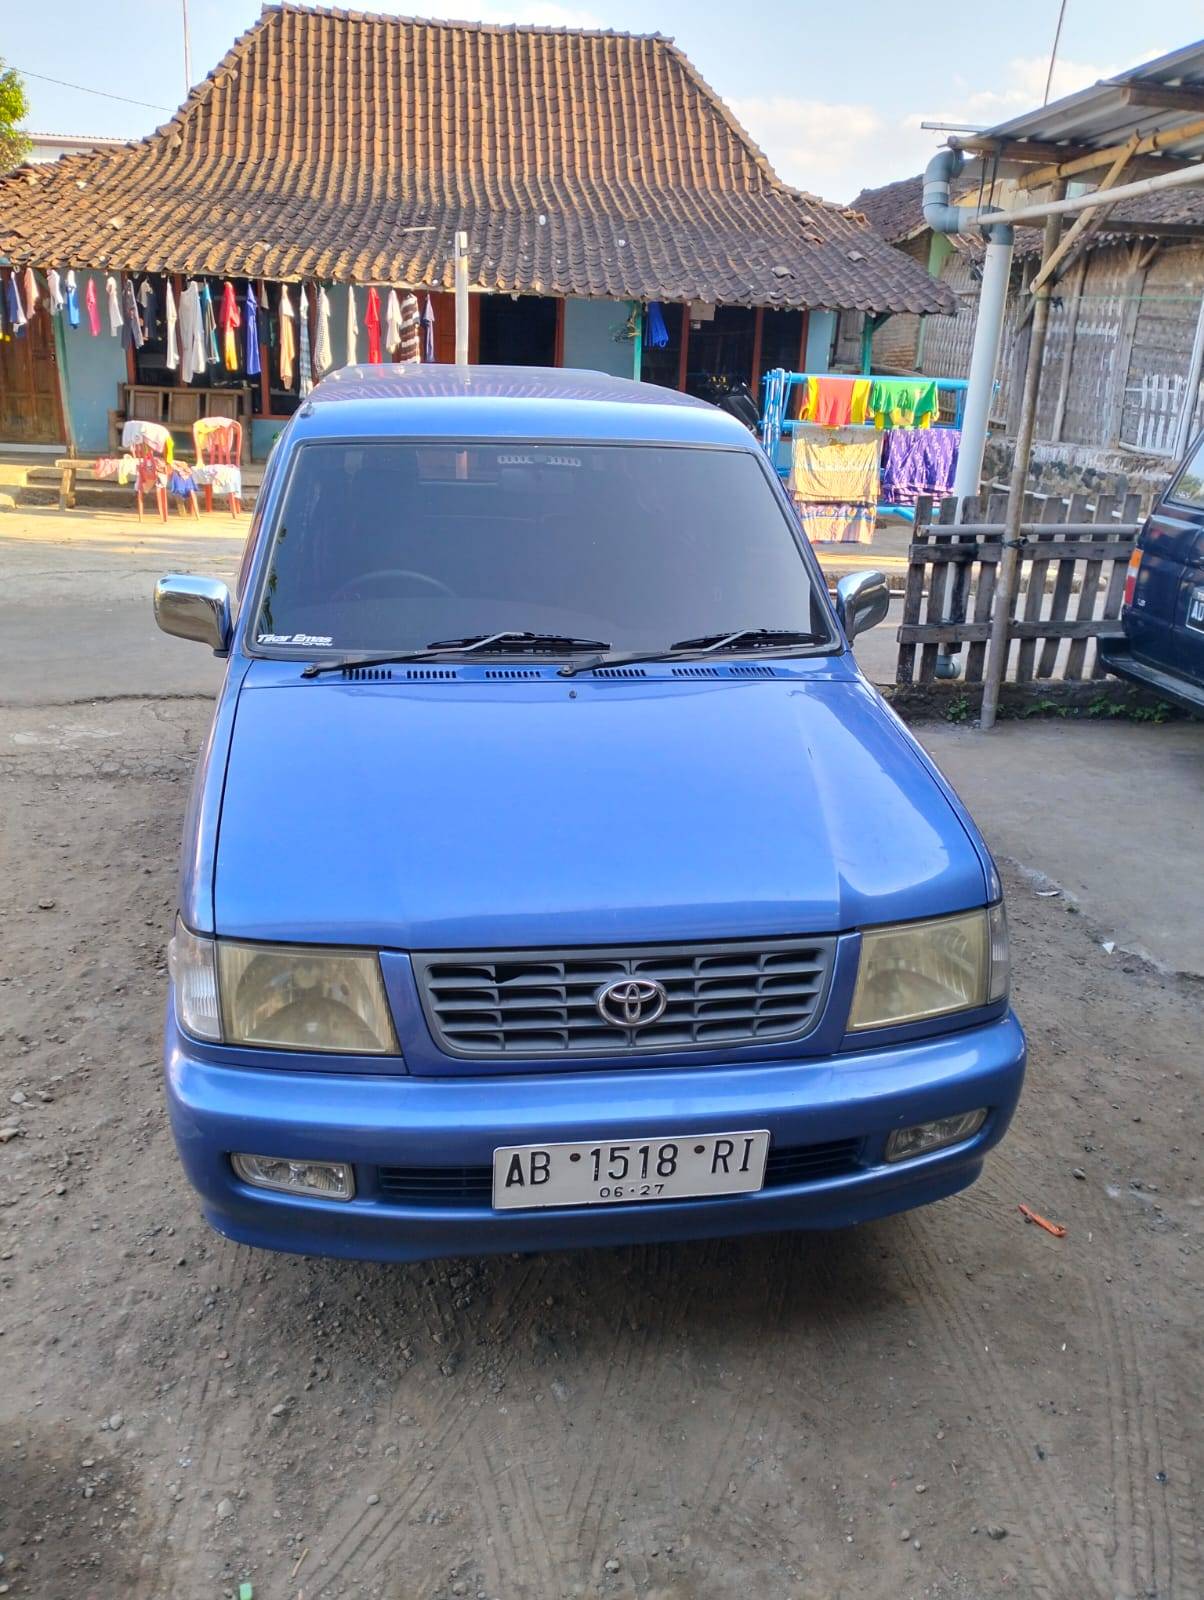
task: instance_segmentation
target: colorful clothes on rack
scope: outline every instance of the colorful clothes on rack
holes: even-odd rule
[[[228,279],[223,286],[219,317],[222,334],[223,365],[227,371],[238,372],[239,366],[237,332],[241,326],[241,314],[238,307],[233,285]]]
[[[245,352],[244,366],[247,377],[259,376],[262,371],[257,323],[258,313],[258,302],[253,285],[248,282],[244,298],[243,320]]]
[[[892,427],[927,428],[938,414],[937,384],[931,379],[872,379],[868,407],[877,428]]]
[[[874,538],[876,516],[874,506],[856,503],[824,503],[795,501],[795,507],[805,535],[812,544],[852,543],[857,544],[870,544]]]
[[[295,339],[295,312],[286,286],[282,286],[280,293],[279,314],[278,368],[281,387],[285,390],[292,390],[294,381]]]
[[[106,303],[110,332],[111,337],[123,337],[123,316],[119,296],[117,280],[115,276],[109,275],[106,279],[105,285]]]
[[[374,364],[379,364],[381,360],[381,321],[379,295],[373,286],[368,291],[367,306],[364,323],[368,339],[368,362]]]
[[[927,494],[941,499],[952,492],[960,443],[960,429],[942,428],[894,429],[885,434],[882,461],[882,500],[892,504],[913,504],[918,495]]]
[[[145,331],[132,281],[127,277],[122,284],[122,344],[127,349],[141,349],[145,341]]]
[[[807,381],[799,418],[829,427],[866,423],[871,379],[832,375],[810,377]]]
[[[801,502],[855,502],[873,505],[878,500],[881,439],[879,434],[860,428],[829,429],[800,423],[795,430],[788,486],[792,497]]]
[[[85,292],[85,308],[89,324],[90,332],[93,337],[99,336],[101,328],[97,292],[94,278],[89,276]]]
[[[346,364],[350,366],[357,365],[359,360],[358,351],[358,339],[359,335],[355,291],[354,285],[349,285],[347,292],[347,305],[345,334],[346,348]]]

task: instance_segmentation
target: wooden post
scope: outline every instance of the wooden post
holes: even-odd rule
[[[467,365],[469,354],[468,262],[468,237],[466,231],[458,231],[455,236],[454,271],[456,340],[456,365]]]
[[[688,370],[688,351],[690,327],[689,304],[683,302],[681,310],[681,332],[677,389],[684,393]]]
[[[760,371],[762,355],[764,310],[763,306],[756,306],[754,316],[754,327],[751,369],[751,384],[754,400],[759,405],[759,398],[761,383]]]
[[[1010,640],[1010,624],[1014,599],[1025,492],[1034,435],[1040,381],[1049,315],[1052,283],[1046,279],[1035,293],[1024,383],[1010,483],[1008,504],[993,611],[980,718],[981,730],[988,731],[994,726],[1000,689],[1005,673]],[[1047,260],[1057,247],[1062,218],[1057,214],[1046,218],[1041,261]],[[1062,199],[1066,185],[1060,182],[1054,186],[1052,199]]]
[[[1062,437],[1069,392],[1077,327],[1088,264],[1088,256],[1085,251],[1077,265],[1070,293],[1070,300],[1065,333],[1065,347],[1051,431],[1051,441],[1058,442]]]

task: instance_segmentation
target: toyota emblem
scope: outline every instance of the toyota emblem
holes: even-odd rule
[[[633,1028],[647,1025],[661,1018],[668,1005],[668,995],[664,986],[657,981],[631,978],[624,978],[608,984],[599,990],[595,999],[596,1008],[603,1021],[618,1027]]]

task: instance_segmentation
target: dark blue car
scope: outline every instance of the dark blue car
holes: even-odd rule
[[[1101,658],[1109,671],[1141,685],[1191,711],[1204,714],[1204,435],[1200,436],[1177,469],[1138,538],[1127,572],[1121,616],[1124,636],[1101,644]]]
[[[177,575],[159,583],[155,611],[167,631],[206,641],[229,662],[187,815],[166,1027],[166,1072],[172,1123],[183,1164],[214,1227],[247,1244],[304,1252],[393,1259],[851,1224],[940,1198],[969,1185],[1012,1118],[1025,1070],[1025,1037],[1009,1008],[1006,929],[998,875],[979,833],[948,785],[856,667],[848,640],[886,612],[879,574],[844,582],[835,608],[774,471],[750,434],[731,416],[675,393],[580,371],[381,367],[335,373],[300,407],[272,455],[237,589]]]

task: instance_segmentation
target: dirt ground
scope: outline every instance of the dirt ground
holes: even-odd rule
[[[617,1600],[992,1600],[1195,1600],[1204,1590],[1201,1527],[1200,980],[1104,951],[1092,915],[1009,868],[1016,1004],[1030,1035],[1031,1073],[1015,1126],[974,1190],[921,1211],[855,1231],[392,1267],[275,1257],[218,1239],[202,1222],[177,1164],[164,1112],[158,1038],[182,808],[210,706],[204,695],[57,697],[51,673],[40,701],[0,705],[0,1594],[44,1600],[217,1600],[251,1581],[255,1600],[613,1597]],[[1020,1201],[1068,1227],[1062,1240],[1022,1221]]]

